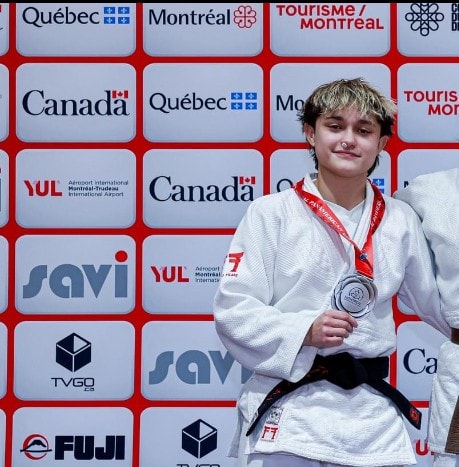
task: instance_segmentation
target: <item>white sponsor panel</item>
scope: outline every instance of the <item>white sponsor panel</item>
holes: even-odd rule
[[[134,139],[136,126],[136,103],[135,68],[129,64],[119,63],[27,63],[19,66],[16,73],[16,125],[18,138],[25,142],[126,142]]]
[[[133,447],[133,415],[131,411],[125,408],[119,407],[28,407],[15,410],[13,417],[12,452],[12,467],[19,467],[36,466],[38,460],[41,467],[53,467],[57,465],[65,465],[65,467],[75,467],[85,465],[115,465],[121,467],[132,467]]]
[[[0,409],[0,467],[4,467],[5,466],[5,462],[6,434],[6,416],[4,411]]]
[[[224,260],[228,252],[232,235],[154,235],[146,238],[143,243],[142,258],[142,303],[145,310],[150,313],[213,314],[213,299],[219,283]]]
[[[270,96],[271,118],[270,125],[272,137],[279,142],[305,142],[305,137],[301,124],[298,119],[298,113],[302,108],[304,101],[312,92],[318,86],[336,79],[343,79],[364,78],[386,96],[391,96],[390,87],[391,77],[389,68],[383,64],[349,63],[328,63],[324,64],[314,63],[275,64],[271,69],[271,87]]]
[[[26,321],[18,324],[15,329],[14,352],[14,393],[19,399],[26,400],[125,400],[133,395],[134,363],[134,328],[131,323],[123,321],[55,321],[37,322]]]
[[[4,226],[8,222],[9,218],[9,158],[7,153],[0,149],[0,227]]]
[[[187,466],[222,466],[229,467],[236,466],[237,459],[226,457],[236,427],[237,419],[236,409],[232,407],[151,407],[142,412],[140,422],[140,467]]]
[[[400,153],[397,160],[398,168],[398,189],[402,188],[418,175],[422,175],[438,171],[447,170],[459,167],[459,152],[454,149],[418,149],[414,150],[405,150]]]
[[[16,220],[21,227],[80,228],[127,228],[134,223],[136,215],[136,193],[135,156],[131,151],[114,149],[82,150],[76,149],[60,150],[38,149],[36,150],[24,150],[18,153],[16,160]]]
[[[263,3],[242,4],[226,3],[143,3],[143,46],[146,53],[153,56],[254,56],[260,53],[262,49],[263,23]]]
[[[432,378],[436,372],[438,355],[441,344],[447,340],[445,336],[428,324],[423,322],[404,322],[397,328],[397,387],[409,400],[424,401],[430,401]]]
[[[420,410],[422,417],[421,426],[419,430],[414,427],[404,418],[404,421],[409,433],[413,449],[415,453],[417,463],[416,465],[420,467],[431,467],[433,464],[433,454],[429,448],[427,439],[428,419],[429,412],[428,408],[416,407]]]
[[[0,141],[4,141],[8,137],[9,133],[9,120],[10,116],[9,109],[9,72],[7,67],[1,64],[0,65]],[[0,37],[2,32],[0,29]],[[0,48],[1,46],[1,39],[0,41]],[[5,4],[1,4],[2,6]]]
[[[9,3],[0,3],[0,55],[3,55],[7,53],[9,49],[9,36],[10,32],[9,25]],[[3,89],[3,87],[0,88]]]
[[[16,35],[18,52],[25,56],[127,56],[135,51],[136,8],[134,3],[58,3],[17,3],[16,12]]]
[[[251,202],[263,193],[263,157],[261,153],[252,149],[230,150],[209,149],[175,150],[164,150],[150,150],[144,155],[143,166],[143,220],[147,226],[155,228],[235,228]]]
[[[459,71],[459,65],[446,63],[424,64],[403,64],[398,70],[398,133],[400,138],[407,142],[459,142],[459,89],[457,78]]]
[[[135,294],[135,242],[131,237],[122,235],[26,235],[18,238],[15,247],[15,267],[16,309],[25,314],[128,314],[134,308]]]
[[[425,57],[432,56],[436,57],[449,56],[457,57],[459,54],[459,44],[457,40],[457,36],[459,29],[459,9],[457,3],[396,3],[397,7],[397,42],[399,52],[407,56],[418,56]]]
[[[307,174],[317,172],[313,159],[305,143],[305,149],[280,149],[273,152],[270,159],[270,192],[275,193],[290,188],[296,182],[303,178]]]
[[[4,237],[0,235],[0,264],[4,265],[0,269],[0,313],[4,312],[8,305],[8,292],[9,270],[9,249],[8,240]]]
[[[6,445],[5,447],[6,439],[6,416],[4,411],[0,409],[0,466],[3,467],[5,466],[5,451]]]
[[[143,101],[144,135],[147,140],[157,142],[256,142],[263,136],[263,70],[259,65],[252,63],[155,63],[146,66],[143,73]]]
[[[145,324],[142,330],[142,376],[141,386],[143,396],[150,400],[236,400],[242,386],[247,380],[251,373],[240,365],[228,352],[222,344],[216,332],[213,321],[182,321],[178,322],[156,321]]]
[[[271,49],[274,53],[280,56],[383,56],[389,51],[390,43],[390,3],[297,3],[293,4],[283,3],[270,3]]]
[[[0,398],[2,398],[6,395],[7,389],[7,371],[8,339],[8,328],[2,323],[0,323]],[[3,429],[1,425],[1,418],[0,420],[0,461],[2,457],[1,454],[3,450],[2,444],[1,440],[5,440],[1,435]],[[4,415],[3,414],[0,410],[0,415]]]
[[[291,187],[291,185],[301,179],[308,173],[312,173],[316,172],[313,159],[308,148],[304,149],[285,149],[274,151],[271,156],[270,162],[271,174],[271,193],[278,192]],[[378,166],[368,178],[384,193],[390,195],[391,193],[391,170],[390,166],[391,162],[389,154],[383,150],[380,155]]]

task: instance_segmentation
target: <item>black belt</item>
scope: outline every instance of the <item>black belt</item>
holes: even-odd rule
[[[263,415],[278,399],[303,385],[324,379],[344,389],[351,389],[361,384],[366,383],[392,400],[406,418],[415,428],[420,429],[422,414],[403,394],[384,380],[388,376],[389,366],[389,357],[366,358],[358,359],[346,352],[328,356],[316,355],[314,362],[309,372],[301,379],[294,383],[284,379],[272,389],[265,398],[254,415],[249,425],[246,435],[251,433]]]
[[[456,402],[455,409],[453,413],[448,432],[445,448],[445,453],[459,454],[459,398]],[[451,342],[459,346],[459,329],[455,328],[451,328]]]
[[[455,328],[451,328],[451,342],[457,345],[458,343],[459,345],[459,329]]]

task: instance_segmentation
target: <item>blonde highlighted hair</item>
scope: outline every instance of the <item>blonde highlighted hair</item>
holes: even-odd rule
[[[302,108],[298,113],[298,118],[304,129],[304,124],[308,124],[314,127],[318,117],[339,110],[346,108],[354,108],[363,115],[374,116],[381,126],[381,136],[392,136],[397,108],[395,102],[381,93],[362,78],[356,78],[354,79],[341,79],[318,86],[306,100]]]
[[[365,116],[374,117],[380,126],[380,136],[393,136],[393,127],[395,123],[396,113],[397,109],[395,101],[385,96],[361,77],[352,79],[340,79],[317,87],[305,101],[303,107],[298,113],[298,119],[301,123],[302,132],[304,132],[306,124],[314,128],[318,117],[322,115],[328,115],[336,111],[351,108],[356,109],[360,114]],[[315,164],[315,168],[318,169],[318,161],[314,147],[310,147],[310,152]],[[378,154],[372,167],[368,170],[367,175],[370,175],[379,164],[379,156]]]

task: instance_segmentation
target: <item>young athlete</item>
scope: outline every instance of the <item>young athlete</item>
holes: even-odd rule
[[[415,464],[415,457],[403,416],[417,428],[420,424],[420,412],[399,392],[387,382],[389,357],[397,345],[391,300],[396,294],[425,321],[446,333],[449,328],[439,311],[439,297],[428,247],[418,217],[407,204],[383,194],[367,179],[378,163],[378,157],[392,134],[396,110],[395,104],[361,78],[339,80],[317,87],[306,101],[298,117],[316,163],[316,173],[308,174],[290,189],[260,197],[251,204],[235,232],[214,303],[215,327],[223,343],[234,358],[254,373],[242,389],[238,402],[238,425],[229,455],[238,458],[238,466],[262,467],[389,466]]]
[[[440,292],[442,313],[452,328],[451,339],[444,342],[440,348],[437,364],[437,370],[433,377],[433,386],[429,413],[428,436],[428,447],[434,454],[434,467],[459,467],[459,227],[458,223],[459,207],[459,170],[455,168],[419,176],[411,181],[407,187],[395,193],[396,197],[405,201],[419,214],[424,232],[433,253],[438,287]]]

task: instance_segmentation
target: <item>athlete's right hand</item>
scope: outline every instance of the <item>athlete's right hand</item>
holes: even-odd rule
[[[303,342],[303,345],[312,346],[319,348],[326,348],[338,346],[342,344],[345,338],[349,337],[349,336],[358,325],[357,320],[347,312],[336,310],[327,310],[315,319],[308,331]]]

